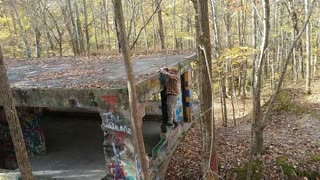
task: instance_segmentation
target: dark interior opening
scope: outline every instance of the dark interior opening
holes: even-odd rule
[[[43,129],[45,139],[47,154],[43,156],[34,156],[30,158],[31,165],[36,176],[61,179],[75,178],[86,179],[100,179],[104,177],[106,173],[104,153],[103,150],[103,132],[101,129],[101,118],[98,112],[93,113],[50,111],[45,111],[40,121],[40,124]]]
[[[143,117],[143,135],[145,146],[145,150],[149,157],[152,157],[152,150],[157,144],[160,140],[161,127],[162,123],[162,115],[147,115]]]
[[[158,93],[153,95],[148,99],[145,110],[145,115],[143,118],[143,124],[142,129],[145,147],[145,150],[149,157],[152,157],[152,151],[153,149],[157,144],[160,140],[161,129],[163,122],[163,116],[162,107],[163,109],[162,102],[162,97],[160,93]]]

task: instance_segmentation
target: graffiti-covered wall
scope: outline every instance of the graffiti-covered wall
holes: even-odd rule
[[[133,130],[132,125],[130,118],[130,113],[127,104],[128,102],[116,95],[106,95],[101,97],[105,104],[107,108],[100,110],[100,114],[102,118],[102,123],[101,127],[104,132],[104,141],[103,145],[105,157],[106,165],[108,172],[107,177],[115,180],[126,179],[136,179],[137,175],[136,160],[134,146]]]
[[[182,99],[181,84],[181,79],[179,79],[178,84],[179,93],[177,97],[179,98],[177,98],[176,107],[176,117],[179,124],[182,124],[183,122],[183,106]]]
[[[29,155],[42,155],[46,154],[45,140],[43,130],[40,125],[40,112],[38,108],[18,108],[18,115],[24,138],[27,150]],[[0,167],[6,168],[10,169],[11,168],[5,167],[8,161],[15,161],[15,154],[13,144],[11,137],[9,127],[5,115],[4,111],[1,107],[0,112]]]

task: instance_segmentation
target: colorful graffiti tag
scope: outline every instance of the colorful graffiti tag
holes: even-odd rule
[[[178,85],[179,91],[180,92],[177,97],[179,98],[177,98],[176,107],[176,117],[179,124],[183,123],[183,108],[181,88],[181,83],[182,82],[178,81]]]
[[[28,154],[35,155],[42,155],[46,154],[45,140],[43,131],[40,125],[40,120],[39,109],[35,108],[19,108],[18,115],[22,130]],[[5,118],[4,111],[0,109],[0,152],[1,156],[0,158],[3,162],[4,159],[15,159],[15,153],[10,132],[9,127]]]
[[[141,166],[140,160],[138,155],[135,156],[136,170],[136,174],[137,180],[143,180],[143,178]]]
[[[19,116],[19,118],[22,123],[22,128],[25,141],[28,152],[33,155],[45,155],[46,153],[45,140],[43,130],[40,125],[40,120],[39,109],[27,109],[29,110],[20,111]]]
[[[191,122],[191,91],[190,87],[191,77],[191,71],[188,71],[182,75],[182,88],[183,108],[183,112],[184,120],[187,122]]]
[[[133,146],[131,140],[132,130],[129,124],[123,117],[120,110],[118,108],[118,98],[115,96],[103,96],[102,99],[106,104],[106,112],[101,113],[102,123],[101,127],[104,132],[104,146],[105,158],[107,162],[107,167],[109,170],[109,177],[114,180],[120,180],[135,179],[135,174],[136,169],[134,163],[134,159],[131,160],[127,153],[133,153]]]
[[[120,118],[119,120],[119,115],[115,115],[111,112],[107,112],[109,113],[103,113],[102,118],[103,118],[103,122],[102,125],[104,129],[109,129],[115,131],[129,133],[127,134],[132,135],[132,131],[131,128],[125,125],[123,125],[115,124],[121,122]]]

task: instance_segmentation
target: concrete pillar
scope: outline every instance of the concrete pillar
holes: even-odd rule
[[[192,99],[191,80],[191,74],[192,76],[191,70],[189,70],[181,75],[181,81],[182,87],[181,85],[182,91],[182,95],[183,109],[183,113],[184,121],[187,122],[191,122],[191,103]]]
[[[106,178],[117,179],[136,179],[137,175],[137,166],[139,166],[139,159],[136,154],[134,140],[134,134],[130,114],[127,96],[122,97],[120,93],[115,95],[106,95],[101,97],[105,104],[104,108],[99,110],[102,121],[101,128],[104,132],[104,141],[103,145],[105,157],[106,166],[107,170],[107,174]]]

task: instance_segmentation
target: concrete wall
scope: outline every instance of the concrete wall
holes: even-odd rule
[[[128,94],[125,92],[120,93],[108,94],[101,96],[101,101],[104,102],[104,107],[99,109],[102,120],[102,124],[101,126],[104,133],[104,148],[108,177],[114,179],[130,179],[141,178],[141,171],[139,159],[135,145],[134,135],[128,99]],[[180,89],[176,106],[176,113],[180,126],[175,129],[168,129],[167,133],[161,134],[161,140],[153,150],[150,166],[150,172],[155,177],[162,177],[163,175],[157,174],[158,170],[166,168],[165,167],[166,154],[173,152],[178,142],[179,137],[183,131],[183,126],[184,117],[183,108],[187,109],[191,107],[190,91],[188,91],[191,80],[191,70],[185,66],[181,66],[179,74],[185,73],[183,77],[182,87],[179,83],[179,88],[183,88],[183,91]],[[139,103],[138,113],[141,120],[148,110],[146,112],[146,107],[148,107],[148,101],[154,94],[158,94],[162,88],[159,75],[154,76],[142,82],[137,85],[137,91]],[[151,105],[156,109],[156,105]],[[190,115],[190,113],[185,113],[185,115]]]
[[[17,108],[18,115],[24,138],[27,150],[29,155],[45,155],[46,153],[45,140],[43,130],[40,126],[40,108],[23,108],[19,107],[21,108]],[[9,127],[5,115],[4,111],[0,106],[0,168],[13,169],[17,168],[16,163],[15,154],[12,139],[10,133]]]

